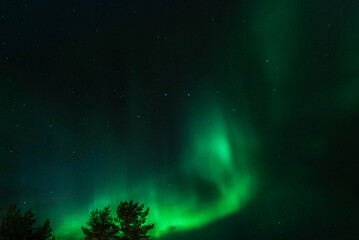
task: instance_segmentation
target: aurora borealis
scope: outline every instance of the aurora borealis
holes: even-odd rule
[[[299,1],[289,0],[259,1],[149,1],[137,0],[47,1],[43,0],[21,1],[3,0],[0,7],[0,208],[14,202],[23,209],[32,209],[40,220],[49,218],[58,240],[83,238],[81,227],[87,222],[90,211],[110,204],[114,210],[120,201],[135,200],[150,208],[149,222],[156,225],[150,236],[160,240],[199,239],[357,239],[359,214],[356,164],[359,149],[358,130],[359,96],[359,4],[355,1]]]

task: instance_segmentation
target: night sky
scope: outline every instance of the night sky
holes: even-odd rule
[[[359,1],[267,0],[220,1],[208,0],[65,0],[57,1],[35,0],[0,0],[0,207],[15,203],[23,209],[32,209],[39,220],[50,218],[57,240],[82,238],[81,226],[85,224],[91,211],[111,204],[112,210],[123,200],[135,200],[150,208],[149,222],[156,225],[150,234],[157,240],[197,239],[359,239],[358,173],[359,127]]]

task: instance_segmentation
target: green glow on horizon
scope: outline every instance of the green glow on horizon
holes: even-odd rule
[[[72,212],[65,207],[55,214],[59,216],[66,216],[53,223],[57,239],[67,239],[73,237],[82,238],[81,226],[87,222],[90,211],[96,208],[102,208],[111,204],[113,214],[118,203],[122,200],[136,200],[150,208],[148,223],[155,223],[155,228],[150,233],[153,238],[175,231],[182,231],[199,227],[239,210],[252,196],[255,190],[255,178],[250,166],[249,154],[253,143],[247,127],[247,131],[243,131],[244,127],[237,121],[226,119],[217,108],[212,107],[212,113],[205,116],[199,116],[194,113],[188,115],[188,135],[185,140],[189,147],[183,150],[182,161],[176,172],[169,172],[167,176],[158,176],[134,183],[132,188],[122,188],[118,190],[109,190],[103,189],[94,194],[93,202],[86,207]],[[125,180],[122,175],[122,179],[117,179],[110,183],[112,189],[117,189]],[[172,187],[162,182],[175,182]]]

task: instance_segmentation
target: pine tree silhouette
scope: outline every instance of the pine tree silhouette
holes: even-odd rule
[[[106,206],[103,210],[99,210],[97,209],[91,212],[89,219],[88,223],[87,221],[88,228],[82,227],[81,227],[83,232],[85,235],[85,240],[107,240],[115,238],[119,238],[115,236],[119,231],[119,227],[114,223],[113,218],[111,214],[110,206]]]
[[[146,219],[149,212],[149,208],[143,210],[145,205],[139,205],[139,203],[133,203],[133,201],[127,202],[122,202],[122,200],[117,209],[117,213],[119,225],[120,227],[120,231],[122,235],[121,239],[126,240],[146,240],[151,238],[147,234],[148,231],[154,228],[153,224],[149,225],[145,225]]]
[[[36,220],[34,214],[31,210],[27,210],[22,216],[21,210],[15,205],[10,205],[0,219],[0,240],[54,240],[55,238],[52,234],[52,229],[50,225],[50,221],[46,220],[42,227],[34,227]]]

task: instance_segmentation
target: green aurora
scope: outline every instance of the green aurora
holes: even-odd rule
[[[113,208],[122,200],[134,200],[145,203],[150,207],[149,223],[154,223],[156,227],[151,233],[154,238],[173,231],[181,231],[195,228],[209,223],[241,209],[254,194],[256,178],[251,162],[251,153],[257,144],[247,122],[240,122],[227,119],[220,112],[220,108],[209,105],[207,109],[207,115],[197,115],[193,113],[187,113],[188,127],[188,133],[184,138],[186,149],[182,150],[182,160],[174,171],[160,176],[152,176],[139,182],[129,183],[126,188],[121,187],[126,180],[123,176],[106,182],[106,186],[111,186],[111,190],[103,191],[102,187],[95,194],[93,201],[87,206],[81,209],[70,209],[67,204],[63,209],[59,208],[54,212],[49,212],[50,216],[54,216],[55,234],[60,239],[64,238],[81,237],[80,227],[86,222],[90,211],[97,208],[102,208],[111,203]]]
[[[358,128],[359,84],[359,4],[354,1],[265,0],[231,1],[142,1],[25,1],[6,0],[1,7],[0,62],[0,208],[14,202],[23,209],[33,209],[40,222],[49,217],[57,240],[69,240],[83,238],[81,226],[85,225],[92,210],[110,205],[113,213],[120,201],[133,200],[150,208],[148,222],[156,224],[150,235],[158,240],[247,239],[357,239],[359,219],[356,160],[359,154]]]

